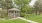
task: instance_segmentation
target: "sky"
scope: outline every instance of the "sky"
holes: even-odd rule
[[[31,6],[33,6],[35,4],[36,0],[30,0],[32,1],[28,4]]]
[[[31,6],[33,6],[37,0],[30,0],[32,1],[28,4]],[[14,0],[12,0],[12,1],[13,1]],[[14,2],[13,3],[14,5]]]

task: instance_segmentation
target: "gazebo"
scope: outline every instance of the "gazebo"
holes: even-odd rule
[[[9,9],[8,11],[8,15],[11,19],[12,18],[20,17],[20,10],[16,8],[11,8],[13,9]]]

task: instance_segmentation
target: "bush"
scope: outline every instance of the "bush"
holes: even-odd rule
[[[29,16],[29,15],[25,13],[21,13],[20,17],[24,17]]]
[[[24,17],[26,14],[25,13],[21,13],[20,17]]]
[[[7,18],[8,17],[7,13],[5,14],[1,14],[0,18]]]

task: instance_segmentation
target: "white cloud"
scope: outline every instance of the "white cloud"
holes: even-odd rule
[[[30,0],[32,1],[28,4],[31,6],[33,6],[35,4],[36,0]]]

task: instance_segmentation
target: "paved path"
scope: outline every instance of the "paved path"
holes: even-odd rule
[[[20,19],[24,20],[28,22],[35,23],[39,23],[37,22],[36,22],[29,20],[26,19],[21,17],[17,17]]]
[[[26,19],[21,17],[17,17],[17,18],[8,19],[10,20],[19,19],[29,22],[34,23],[39,23],[37,22],[36,22],[29,20]],[[6,19],[2,19],[0,20],[4,20]]]

